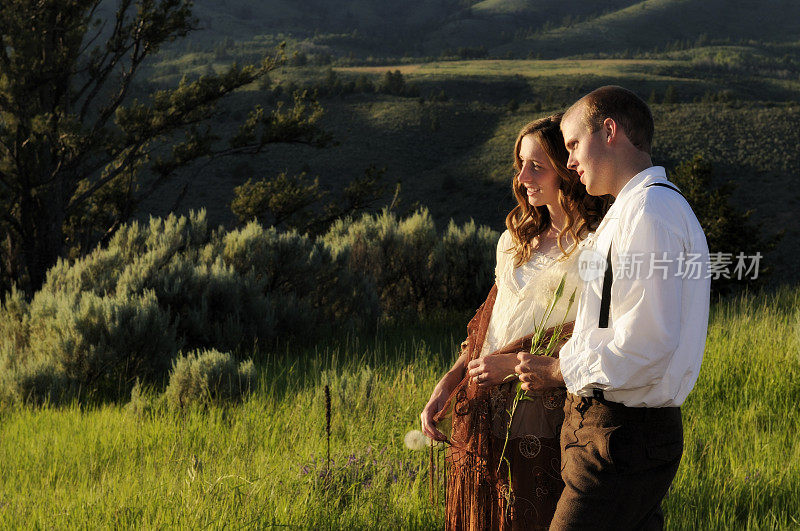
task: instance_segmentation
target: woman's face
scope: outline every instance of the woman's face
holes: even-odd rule
[[[528,201],[531,206],[536,207],[548,205],[558,206],[558,192],[561,179],[552,165],[546,153],[533,135],[527,135],[521,140],[519,155],[522,165],[518,178],[520,184],[524,186],[527,191]]]

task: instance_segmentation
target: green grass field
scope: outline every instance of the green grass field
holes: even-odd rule
[[[434,528],[441,525],[441,514],[428,506],[427,453],[406,450],[402,435],[418,426],[418,415],[434,383],[450,363],[464,330],[466,314],[415,328],[381,330],[376,337],[333,340],[301,353],[292,350],[260,356],[260,386],[244,403],[173,414],[150,392],[127,405],[8,410],[0,412],[0,528],[186,527],[395,528]],[[705,359],[697,386],[684,406],[685,450],[680,470],[664,505],[669,529],[785,529],[800,526],[800,449],[797,405],[800,400],[800,290],[786,288],[773,295],[749,295],[713,304]],[[331,470],[325,477],[325,417],[323,385],[329,383],[332,396]]]

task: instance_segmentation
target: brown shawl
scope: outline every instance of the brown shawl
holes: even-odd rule
[[[515,381],[488,388],[479,388],[466,373],[461,382],[454,388],[445,405],[434,417],[440,430],[450,435],[447,455],[446,528],[475,530],[494,529],[547,529],[563,485],[560,476],[560,453],[557,433],[563,420],[564,388],[556,389],[541,393],[527,393],[536,403],[529,411],[546,418],[528,419],[551,426],[556,433],[553,438],[521,433],[508,443],[505,453],[511,463],[512,486],[508,485],[509,470],[500,460],[510,408],[515,392]],[[497,292],[496,284],[468,325],[468,338],[463,346],[468,352],[466,363],[478,357],[484,343]],[[530,350],[533,336],[527,335],[489,354],[493,355]],[[574,322],[569,322],[562,329],[562,335],[567,338],[572,332]],[[544,335],[544,344],[548,341],[555,329],[549,328]],[[517,426],[518,409],[513,422]]]

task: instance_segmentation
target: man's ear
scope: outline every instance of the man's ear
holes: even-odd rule
[[[603,130],[606,142],[609,143],[613,142],[616,138],[617,132],[618,130],[616,122],[611,118],[606,118],[603,122],[602,128]]]

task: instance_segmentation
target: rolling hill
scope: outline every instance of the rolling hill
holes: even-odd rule
[[[336,57],[427,57],[458,52],[458,48],[480,48],[490,57],[560,57],[587,54],[653,52],[677,45],[688,47],[707,43],[800,42],[800,3],[790,0],[766,0],[759,2],[740,0],[607,0],[596,2],[577,0],[443,0],[434,1],[415,0],[399,3],[388,0],[308,0],[303,5],[287,0],[196,0],[194,10],[204,29],[190,37],[195,44],[212,45],[225,39],[240,41],[267,35],[317,46]]]

